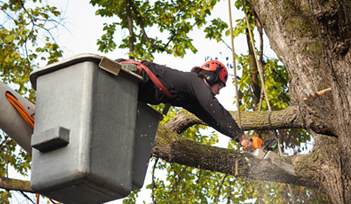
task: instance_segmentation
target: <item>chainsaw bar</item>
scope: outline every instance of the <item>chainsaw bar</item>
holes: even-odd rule
[[[295,172],[294,167],[293,165],[285,162],[281,160],[279,155],[276,153],[272,151],[265,151],[260,149],[256,149],[250,152],[249,153],[257,158],[262,160],[262,162],[270,162],[275,165],[280,167],[283,170],[289,174],[293,176],[296,176]]]

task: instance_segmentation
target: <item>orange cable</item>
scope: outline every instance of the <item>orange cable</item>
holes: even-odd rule
[[[30,127],[34,128],[34,120],[28,113],[21,104],[10,92],[6,92],[6,97],[7,99],[15,108],[21,115],[26,122],[27,122]],[[37,201],[36,203],[39,204],[40,193],[36,195]],[[51,198],[47,198],[54,204],[56,204]]]
[[[48,199],[54,204],[56,204],[56,202],[55,202],[50,198]]]
[[[32,129],[34,128],[34,120],[28,113],[21,104],[11,93],[7,92],[6,93],[6,97],[8,101],[12,104],[21,115],[23,118]]]
[[[37,194],[36,196],[37,200],[36,204],[39,204],[39,200],[40,194]]]

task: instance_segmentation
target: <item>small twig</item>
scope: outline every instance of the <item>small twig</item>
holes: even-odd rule
[[[146,42],[150,43],[152,47],[159,50],[169,52],[164,48],[160,47],[152,43],[146,33],[141,15],[136,8],[132,2],[131,1],[131,5],[133,10],[137,17],[138,21],[140,25],[140,27],[143,33],[144,39],[145,37]]]
[[[287,82],[275,69],[272,69],[274,73],[275,72],[277,74],[280,79],[284,82],[284,86],[286,87],[288,83]]]
[[[34,204],[36,203],[30,198],[22,191],[19,192],[28,200]]]
[[[134,37],[133,24],[131,12],[130,7],[132,3],[131,4],[131,0],[127,0],[126,3],[126,8],[127,18],[129,34],[130,34],[129,41],[129,52],[132,53],[134,52]],[[129,56],[130,59],[134,59],[134,57]]]
[[[9,159],[9,152],[8,143],[6,146],[6,177],[7,179],[9,175],[8,174]]]
[[[157,158],[154,164],[152,174],[152,198],[153,204],[156,204],[154,193],[155,185],[155,179],[154,181],[155,177],[155,172],[156,166],[158,162],[159,158]]]
[[[219,187],[215,202],[217,204],[218,202],[219,197],[221,190],[221,189],[226,178],[228,174],[224,174],[226,175],[223,177]]]
[[[11,140],[7,140],[7,141],[3,147],[1,147],[0,152],[1,154],[2,152],[7,146],[9,144],[13,141]]]
[[[314,97],[316,97],[316,94],[320,96],[322,96],[327,92],[329,92],[333,90],[331,88],[327,88],[327,89],[322,90],[315,93],[310,94],[308,97],[312,100],[314,101]],[[307,98],[303,98],[304,102],[305,101],[309,100]]]
[[[230,204],[231,192],[231,183],[228,187],[229,190],[227,200],[227,204]]]

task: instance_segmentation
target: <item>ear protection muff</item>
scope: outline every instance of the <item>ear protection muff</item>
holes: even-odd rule
[[[211,86],[215,84],[219,81],[219,71],[221,70],[222,66],[218,64],[217,65],[216,70],[209,73],[209,74],[205,79],[207,83]],[[204,65],[207,67],[209,67],[209,64]]]

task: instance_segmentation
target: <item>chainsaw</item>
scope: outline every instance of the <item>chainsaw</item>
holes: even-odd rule
[[[278,142],[276,138],[263,141],[261,138],[257,137],[254,137],[250,139],[250,140],[254,149],[250,153],[260,159],[266,159],[270,158],[274,160],[275,159],[279,159],[279,155],[278,155],[274,152],[277,148],[278,146]]]
[[[269,140],[264,141],[260,138],[258,137],[254,137],[250,139],[250,140],[254,149],[260,149],[266,152],[268,151],[272,151],[276,150],[278,146],[278,142],[277,142],[276,138],[272,139],[267,139]]]
[[[263,141],[260,137],[254,137],[250,139],[250,140],[254,148],[255,149],[247,153],[253,154],[252,155],[259,159],[264,163],[265,161],[277,165],[287,173],[295,176],[294,167],[290,164],[286,163],[280,159],[280,157],[275,151],[278,147],[278,142],[276,138]],[[257,167],[254,171],[258,173],[260,172],[260,169],[258,165]]]

